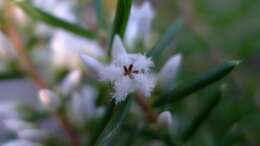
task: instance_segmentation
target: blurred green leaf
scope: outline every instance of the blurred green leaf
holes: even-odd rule
[[[240,61],[230,61],[220,66],[215,68],[204,75],[198,78],[193,81],[189,82],[185,84],[182,84],[168,91],[169,92],[162,93],[159,98],[155,99],[152,104],[155,106],[161,106],[174,103],[175,102],[182,99],[187,96],[197,91],[206,87],[215,82],[216,82],[224,77],[229,73],[237,66],[240,64]]]
[[[0,73],[0,80],[5,80],[18,79],[26,77],[25,76],[23,73],[19,72],[11,72],[9,73]]]
[[[181,19],[179,19],[175,21],[167,30],[155,45],[148,53],[147,56],[153,57],[152,58],[155,62],[159,59],[161,54],[166,50],[168,46],[172,43],[176,36],[178,32],[180,32],[183,27],[183,20]]]
[[[128,96],[126,101],[120,103],[115,106],[114,112],[112,116],[107,124],[103,130],[101,134],[98,138],[96,144],[95,142],[95,146],[102,146],[109,142],[119,129],[121,125],[126,117],[130,109],[131,105],[133,101],[133,97],[132,96]]]
[[[221,90],[220,90],[216,92],[204,108],[194,119],[188,127],[184,132],[182,136],[182,142],[184,143],[190,139],[196,132],[199,128],[205,121],[209,116],[213,110],[218,104],[220,101],[222,95]]]
[[[26,14],[36,20],[44,22],[48,24],[49,25],[56,27],[61,28],[77,35],[87,38],[92,38],[92,39],[97,37],[96,34],[80,26],[67,21],[63,20],[45,12],[42,10],[31,5],[26,1],[22,1],[14,0],[25,12]]]
[[[110,102],[110,103],[107,107],[104,115],[101,120],[97,123],[97,127],[96,127],[94,132],[93,133],[92,138],[90,142],[90,145],[94,145],[97,140],[97,139],[102,132],[103,130],[106,126],[109,121],[111,116],[112,116],[114,108],[115,108],[115,104],[114,102]]]
[[[119,34],[122,39],[124,36],[125,31],[130,13],[132,2],[132,0],[118,0],[117,7],[117,8],[113,25],[110,41],[109,54],[110,54],[111,49],[114,36],[117,34]]]
[[[102,5],[103,6],[102,4],[103,0],[93,0],[94,4],[95,4],[96,16],[98,23],[99,27],[103,29],[106,27],[105,20],[104,15],[105,17],[104,13]]]

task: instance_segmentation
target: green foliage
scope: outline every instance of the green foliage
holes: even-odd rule
[[[118,0],[116,12],[113,25],[112,27],[111,38],[110,37],[109,54],[110,54],[111,49],[114,36],[117,34],[119,34],[122,39],[124,36],[124,35],[128,20],[128,16],[129,17],[132,4],[132,0]]]
[[[128,113],[130,109],[131,105],[133,101],[133,97],[128,97],[127,100],[118,104],[114,107],[114,111],[110,118],[109,122],[108,122],[97,140],[95,146],[101,146],[105,144],[109,143],[109,142],[119,129],[121,125],[127,116]]]
[[[97,37],[95,33],[88,30],[76,24],[71,23],[56,17],[47,13],[42,10],[31,5],[28,2],[24,1],[16,1],[16,2],[26,13],[28,15],[36,20],[41,21],[48,24],[48,25],[56,27],[61,28],[68,31],[80,36],[93,39]]]
[[[174,40],[177,34],[177,33],[181,31],[183,27],[183,20],[179,18],[179,19],[174,22],[166,31],[163,35],[158,41],[152,49],[151,48],[147,54],[147,56],[153,57],[151,58],[156,62],[157,62],[159,58],[160,58],[162,54],[169,46]]]
[[[204,88],[221,79],[227,75],[229,73],[237,66],[238,66],[240,62],[238,61],[230,61],[220,66],[215,68],[204,75],[193,81],[192,82],[177,86],[159,96],[161,97],[156,99],[158,100],[154,100],[153,105],[156,106],[161,106],[174,103],[175,102],[182,99],[187,96],[199,90]]]

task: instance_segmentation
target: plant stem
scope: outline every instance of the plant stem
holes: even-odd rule
[[[146,115],[147,121],[148,121],[152,123],[156,122],[157,120],[158,115],[146,101],[145,101],[143,96],[138,96],[135,98],[138,104],[142,109],[145,113]]]
[[[39,89],[44,88],[48,88],[48,86],[44,79],[41,76],[39,72],[33,62],[30,56],[26,50],[25,51],[24,46],[21,38],[20,35],[11,21],[11,18],[9,17],[12,12],[12,7],[10,6],[7,7],[7,12],[6,19],[8,23],[5,27],[6,32],[14,46],[16,50],[18,55],[17,55],[22,63],[23,63],[25,71],[29,74],[33,81],[35,82]],[[64,116],[63,116],[57,112],[53,114],[54,115],[59,123],[60,125],[64,130],[68,136],[72,145],[75,146],[81,146],[79,138],[78,138],[76,133],[73,129],[73,128]]]

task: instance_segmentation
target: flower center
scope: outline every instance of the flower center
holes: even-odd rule
[[[133,64],[128,65],[130,66],[123,66],[124,70],[124,76],[128,76],[131,80],[132,79],[135,77],[132,75],[137,74],[140,72],[138,70],[134,70],[133,67],[134,67]]]

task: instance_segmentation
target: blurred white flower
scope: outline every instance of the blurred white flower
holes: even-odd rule
[[[95,88],[94,88],[90,86],[86,85],[79,90],[74,92],[70,101],[68,104],[68,109],[67,107],[68,112],[68,116],[72,123],[75,123],[76,125],[80,125],[82,126],[86,120],[91,120],[89,119],[95,118],[100,116],[99,109],[100,111],[100,107],[97,107],[95,101],[97,96],[97,92]]]
[[[158,75],[158,79],[157,83],[161,89],[165,89],[170,86],[169,85],[170,83],[172,84],[174,82],[178,72],[181,64],[182,56],[181,54],[177,54],[173,56],[166,62],[166,63],[162,68],[159,73]]]
[[[43,146],[41,144],[35,143],[25,140],[15,139],[17,140],[13,140],[5,143],[0,146]]]
[[[79,87],[81,78],[81,71],[77,69],[72,71],[71,71],[62,82],[60,86],[60,91],[61,89],[62,94],[67,95]]]
[[[58,96],[57,94],[52,91],[48,89],[41,89],[38,94],[40,101],[43,106],[45,110],[52,112],[56,111],[59,108],[61,100]]]
[[[17,110],[18,106],[18,103],[13,101],[1,101],[0,106],[0,119],[2,120],[12,118],[19,118],[21,116],[18,112]]]
[[[46,36],[50,36],[50,41],[49,46],[51,50],[52,56],[52,60],[55,67],[59,67],[72,69],[79,68],[80,64],[79,55],[74,52],[80,51],[84,52],[94,57],[102,57],[105,53],[102,47],[95,41],[80,37],[61,29],[51,28],[44,24],[40,23],[36,27],[36,31],[39,35]],[[74,5],[74,1],[64,0],[66,1],[56,0],[47,1],[45,0],[34,0],[34,5],[55,16],[59,18],[67,21],[72,23],[79,24],[79,23],[75,14]]]
[[[75,35],[61,30],[57,30],[54,34],[51,40],[50,45],[51,50],[52,48],[53,58],[53,62],[55,66],[69,68],[79,68],[80,64],[79,56],[78,55],[77,51],[85,52],[86,53],[91,56],[96,57],[101,57],[105,54],[103,50],[99,44],[97,42],[76,36]]]
[[[81,56],[86,65],[89,66],[97,71],[101,80],[104,81],[108,81],[113,83],[114,91],[113,98],[117,103],[126,99],[127,95],[132,92],[137,91],[144,95],[146,97],[150,96],[150,94],[153,89],[155,85],[155,78],[150,72],[150,68],[154,65],[150,58],[145,57],[144,55],[138,54],[128,54],[125,49],[119,36],[115,36],[113,44],[112,53],[112,61],[110,65],[104,66],[96,60],[86,55]]]
[[[172,128],[172,124],[173,122],[171,113],[169,111],[165,111],[161,113],[160,112],[157,122],[159,126],[164,128],[171,129]]]
[[[139,6],[135,4],[133,6],[132,4],[131,12],[129,17],[128,24],[126,30],[125,37],[125,41],[128,47],[132,48],[136,46],[138,42],[139,42],[143,41],[145,46],[147,47],[149,42],[152,22],[154,18],[155,14],[155,13],[149,1],[145,1],[142,5]]]
[[[42,10],[57,17],[65,20],[71,22],[76,22],[76,17],[73,12],[73,5],[72,1],[66,0],[33,0],[32,3],[35,7],[37,7]],[[40,36],[49,36],[53,33],[55,29],[52,28],[45,24],[45,23],[40,22],[36,24],[36,33]]]
[[[6,59],[4,60],[8,59],[9,60],[15,57],[16,55],[15,50],[12,44],[11,43],[1,31],[0,32],[0,60],[2,59]]]
[[[20,119],[16,118],[10,118],[12,119],[7,119],[3,121],[4,125],[10,130],[17,133],[18,132],[22,130],[29,129],[33,128],[34,126],[30,123]]]
[[[33,142],[40,142],[38,143],[44,142],[45,139],[46,141],[47,135],[43,130],[35,129],[23,129],[25,130],[18,131],[18,133],[17,134],[20,139],[27,140]]]

